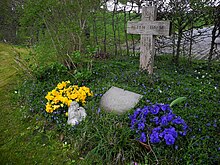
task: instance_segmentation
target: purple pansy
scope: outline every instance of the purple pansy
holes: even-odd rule
[[[144,130],[145,126],[144,122],[140,122],[139,124],[138,122],[138,129],[140,130]]]
[[[152,132],[160,132],[162,128],[161,127],[157,127],[153,129]]]
[[[170,106],[167,104],[161,104],[161,106],[160,106],[162,111],[170,110]]]
[[[174,124],[181,124],[185,123],[183,119],[182,120],[180,116],[179,116],[171,122]]]
[[[154,117],[151,121],[155,123],[155,124],[159,124],[159,121],[160,123],[159,117]]]
[[[163,132],[164,136],[168,134],[170,134],[175,138],[177,138],[178,134],[175,129],[174,127],[169,127],[171,128],[165,128]]]
[[[188,127],[184,120],[179,116],[176,116],[172,111],[169,105],[167,104],[154,104],[156,105],[144,106],[141,110],[141,108],[136,109],[136,111],[132,114],[134,115],[129,116],[131,123],[131,129],[137,133],[135,134],[139,134],[139,139],[142,143],[147,141],[147,139],[146,135],[149,134],[150,142],[153,143],[159,143],[164,140],[167,145],[173,145],[178,137],[178,133],[181,136],[185,136],[188,130]]]
[[[163,126],[167,126],[168,124],[167,115],[166,117],[165,115],[161,117],[161,125]]]
[[[141,133],[140,141],[144,143],[146,142],[146,136],[144,132]]]
[[[164,137],[165,141],[167,145],[173,145],[175,142],[175,138],[170,134],[166,134]]]
[[[161,141],[159,137],[159,133],[157,132],[153,132],[150,136],[150,142],[153,143],[159,143]]]
[[[157,106],[154,106],[150,108],[150,112],[154,115],[158,114],[160,109],[160,107],[156,105]]]
[[[170,113],[168,114],[167,115],[167,120],[168,122],[172,121],[175,116],[174,114]]]

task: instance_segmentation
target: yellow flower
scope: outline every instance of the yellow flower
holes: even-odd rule
[[[73,100],[77,98],[77,94],[73,93],[74,94],[71,94],[69,98]]]
[[[49,101],[52,100],[53,100],[54,97],[51,92],[48,92],[48,93],[45,98]]]
[[[72,101],[73,100],[68,100],[67,105],[69,107]]]
[[[85,91],[87,93],[91,92],[89,91],[91,90],[87,87],[83,86],[82,88],[81,86],[81,90]]]
[[[73,88],[77,90],[79,88],[78,85],[73,85]]]
[[[54,90],[51,91],[52,95],[55,96],[59,95],[59,92],[54,89]]]
[[[53,105],[53,110],[55,110],[61,107],[59,106],[61,105]]]
[[[71,83],[68,81],[64,82],[63,80],[62,83],[58,83],[57,87],[58,89],[62,89],[66,87],[68,82]]]
[[[94,93],[90,92],[89,91],[88,96],[92,96],[91,97],[94,95],[92,94]]]
[[[68,116],[68,112],[66,112],[65,115]]]
[[[54,97],[52,101],[53,103],[57,104],[60,100],[60,96],[59,95],[55,97]]]
[[[63,91],[65,90],[59,90],[59,94],[61,95],[66,92]]]
[[[87,96],[93,96],[93,94],[88,87],[84,86],[80,87],[77,85],[67,85],[70,84],[70,81],[62,81],[62,82],[57,84],[56,88],[49,92],[48,93],[45,97],[47,100],[46,110],[48,113],[52,113],[55,110],[61,107],[65,107],[63,106],[66,105],[69,107],[72,101],[81,102],[83,106],[84,104],[85,106]]]
[[[66,105],[68,105],[68,98],[66,97],[62,97],[61,102]]]
[[[47,103],[46,106],[46,110],[48,113],[52,113],[53,111],[52,105],[49,103]]]

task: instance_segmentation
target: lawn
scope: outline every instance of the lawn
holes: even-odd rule
[[[14,63],[14,58],[17,54],[15,50],[19,52],[24,56],[28,55],[29,51],[23,48],[16,47],[12,49],[12,46],[0,43],[0,94],[1,117],[0,132],[1,132],[0,139],[0,164],[52,164],[50,163],[57,164],[67,161],[68,157],[63,158],[66,153],[67,149],[63,144],[59,142],[59,135],[55,132],[49,134],[51,135],[45,135],[40,127],[39,123],[43,123],[43,120],[37,122],[32,120],[28,120],[24,121],[23,110],[26,108],[16,99],[18,94],[18,84],[23,83],[24,82],[21,76],[22,75],[21,70],[16,70],[19,68],[15,62]],[[58,161],[59,159],[59,163],[55,163]],[[49,140],[47,139],[52,138]]]
[[[0,149],[1,155],[0,161],[4,164],[102,164],[131,164],[136,161],[139,164],[184,164],[218,164],[220,157],[219,125],[220,101],[219,87],[220,77],[220,67],[219,62],[214,62],[210,68],[205,61],[193,61],[192,66],[188,66],[186,59],[181,59],[180,66],[174,66],[169,55],[164,55],[155,57],[155,72],[153,76],[149,77],[146,73],[139,70],[139,57],[135,56],[131,57],[123,56],[117,58],[105,59],[93,59],[92,67],[86,70],[88,63],[82,62],[80,69],[74,72],[66,69],[63,65],[56,63],[51,63],[46,66],[36,67],[32,70],[32,78],[18,77],[19,81],[19,85],[14,84],[10,85],[13,80],[4,79],[4,87],[1,87],[1,92],[8,94],[8,90],[14,95],[1,95],[2,104],[1,143]],[[147,106],[158,103],[169,104],[178,97],[186,97],[187,99],[179,104],[172,107],[174,113],[180,116],[187,124],[189,128],[186,136],[178,138],[174,145],[168,146],[162,142],[158,144],[150,144],[152,149],[151,152],[137,140],[135,132],[130,129],[130,122],[129,116],[133,113],[136,108]],[[45,97],[48,92],[55,88],[58,83],[67,80],[76,85],[89,87],[93,91],[94,96],[88,100],[85,106],[87,116],[85,120],[78,125],[73,127],[66,124],[66,118],[60,113],[49,114],[45,110],[46,101]],[[112,85],[144,95],[142,99],[136,107],[125,114],[121,115],[105,112],[99,109],[99,104],[101,97]],[[11,62],[12,58],[7,60],[7,64]],[[9,104],[14,101],[17,103]]]

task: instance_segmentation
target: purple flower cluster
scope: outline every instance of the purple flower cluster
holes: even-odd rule
[[[141,109],[141,108],[136,109],[134,113],[129,117],[131,121],[131,129],[136,132],[139,136],[139,140],[142,142],[146,142],[147,140],[146,134],[149,134],[151,144],[152,143],[159,143],[164,140],[167,145],[173,145],[179,135],[181,136],[185,136],[187,132],[188,127],[184,120],[179,116],[175,115],[168,104],[155,104],[150,106],[146,106]]]

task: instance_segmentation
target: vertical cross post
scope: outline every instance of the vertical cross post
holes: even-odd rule
[[[142,34],[141,36],[140,57],[140,68],[144,70],[147,70],[149,74],[151,74],[153,73],[154,53],[155,55],[155,37],[152,35],[146,34]],[[143,22],[150,21],[155,21],[156,17],[156,8],[154,7],[143,7],[142,10],[142,20]]]

